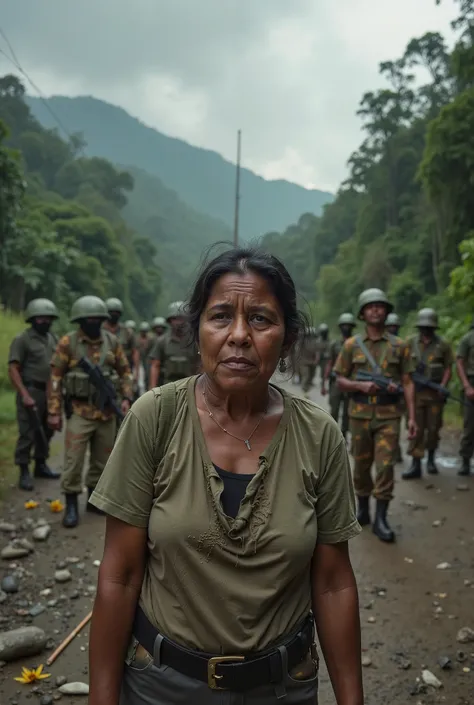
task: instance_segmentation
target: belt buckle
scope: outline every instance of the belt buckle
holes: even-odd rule
[[[368,397],[369,403],[371,405],[376,405],[377,403],[377,396],[375,395],[373,395]]]
[[[210,689],[217,690],[228,690],[225,688],[220,687],[216,682],[224,677],[216,674],[216,667],[222,663],[241,662],[245,660],[245,656],[216,656],[218,657],[213,657],[208,660],[208,685]]]

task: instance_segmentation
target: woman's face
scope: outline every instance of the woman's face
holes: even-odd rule
[[[199,334],[199,343],[203,370],[225,391],[244,391],[257,384],[267,383],[274,372],[282,352],[285,330],[283,313],[279,304],[265,279],[253,273],[243,275],[227,274],[216,281],[200,319]]]

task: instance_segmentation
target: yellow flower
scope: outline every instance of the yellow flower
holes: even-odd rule
[[[14,678],[15,681],[25,684],[29,684],[39,680],[50,678],[52,674],[43,674],[43,665],[41,665],[35,669],[28,669],[24,667],[22,669],[22,673],[21,677]]]
[[[39,506],[39,503],[33,500],[28,500],[30,501],[25,502],[24,506],[26,510],[38,508],[37,507]]]
[[[51,512],[56,513],[62,512],[64,508],[64,506],[60,500],[54,500],[50,502],[50,508]]]

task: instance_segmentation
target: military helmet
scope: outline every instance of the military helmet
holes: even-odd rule
[[[142,332],[149,332],[150,330],[150,326],[148,322],[142,322],[139,327],[139,331]]]
[[[107,307],[107,311],[111,312],[112,311],[116,311],[122,313],[123,313],[123,304],[121,300],[117,298],[111,297],[113,298],[108,298],[105,303],[106,307]]]
[[[129,329],[134,330],[136,329],[136,323],[134,320],[130,319],[126,321],[125,320],[124,327]]]
[[[356,321],[352,313],[344,313],[339,316],[338,322],[338,326],[343,325],[347,325],[356,326]]]
[[[387,316],[386,323],[385,321],[386,326],[401,326],[401,322],[399,317],[398,314],[392,312]]]
[[[372,288],[363,291],[359,296],[358,305],[358,317],[362,319],[362,312],[365,306],[374,303],[380,303],[385,304],[389,314],[393,309],[393,305],[389,301],[385,293],[381,290],[377,288]]]
[[[160,316],[154,318],[152,322],[152,326],[153,328],[158,327],[167,327],[167,323],[165,318]]]
[[[184,316],[184,301],[175,301],[170,304],[168,308],[168,313],[166,321],[168,321],[173,318],[178,318],[176,317]]]
[[[329,328],[327,324],[325,323],[323,323],[319,325],[318,332],[321,333],[328,332],[329,330]]]
[[[31,300],[28,304],[25,311],[25,321],[28,322],[33,318],[38,317],[49,317],[57,319],[59,316],[56,306],[51,300],[42,298]]]
[[[108,313],[106,305],[103,300],[96,296],[87,295],[82,297],[75,301],[71,308],[70,321],[75,322],[85,318],[95,318],[108,319]]]
[[[437,314],[435,310],[431,308],[424,308],[419,311],[416,324],[416,327],[438,328],[438,318]]]

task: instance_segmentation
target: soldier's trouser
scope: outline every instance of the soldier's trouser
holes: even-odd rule
[[[90,444],[90,460],[86,480],[86,487],[94,489],[101,475],[113,447],[116,433],[116,421],[115,417],[105,421],[97,420],[90,420],[73,413],[66,425],[65,450],[65,457],[64,470],[62,475],[61,488],[65,494],[80,494],[83,488],[82,477],[85,456],[88,444]]]
[[[346,436],[349,428],[349,418],[348,414],[349,406],[349,396],[338,389],[337,385],[334,381],[330,387],[329,398],[330,408],[330,412],[333,418],[339,423],[340,410],[342,404],[342,409],[341,430],[344,436]]]
[[[464,419],[463,432],[460,447],[460,457],[470,460],[474,452],[474,404],[466,404],[464,407]]]
[[[416,458],[423,458],[425,450],[434,451],[437,449],[439,442],[439,433],[442,427],[443,419],[443,404],[427,400],[428,401],[417,401],[416,408],[416,422],[418,430],[416,438],[409,442],[409,454]]]
[[[49,455],[49,442],[53,434],[47,425],[47,408],[46,391],[28,387],[28,391],[30,395],[35,401],[39,418],[42,424],[48,444],[46,447],[40,435],[35,429],[31,411],[24,406],[20,396],[17,394],[16,401],[17,419],[19,435],[16,446],[15,455],[15,464],[20,465],[26,465],[30,462],[31,452],[34,447],[34,457],[36,461],[45,461]]]
[[[350,418],[350,428],[352,436],[352,454],[354,458],[354,484],[356,495],[363,497],[372,495],[377,499],[390,501],[393,497],[394,477],[394,470],[400,433],[400,419],[378,420],[363,420]],[[372,478],[371,469],[375,460],[375,483]]]
[[[311,389],[316,371],[316,365],[312,364],[301,364],[302,384],[302,388],[304,392],[308,392]]]
[[[318,705],[318,673],[307,680],[296,681],[287,674],[280,684],[267,685],[242,693],[214,690],[205,683],[183,674],[170,667],[159,662],[160,645],[155,642],[155,659],[146,654],[130,664],[128,657],[124,669],[120,705]],[[285,647],[282,647],[282,662],[285,657]]]

